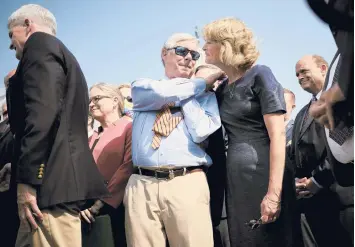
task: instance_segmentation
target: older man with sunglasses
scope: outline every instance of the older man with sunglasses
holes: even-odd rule
[[[126,188],[124,201],[126,209],[126,231],[128,246],[165,247],[167,238],[171,247],[179,246],[184,247],[213,247],[213,237],[209,203],[210,195],[205,173],[207,167],[211,165],[211,159],[199,145],[204,140],[221,126],[219,112],[215,95],[209,91],[215,81],[224,74],[219,71],[204,78],[190,79],[195,65],[200,56],[198,39],[188,34],[179,33],[171,36],[163,46],[161,56],[167,79],[162,80],[140,79],[132,82],[132,94],[134,115],[132,145],[132,157],[136,172],[131,177]]]

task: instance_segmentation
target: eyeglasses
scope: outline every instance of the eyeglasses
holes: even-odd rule
[[[196,51],[190,50],[187,48],[181,46],[177,46],[172,48],[170,48],[166,50],[170,50],[174,49],[175,50],[175,54],[181,56],[185,57],[188,53],[190,53],[192,58],[192,60],[197,61],[200,57],[200,53]]]
[[[258,228],[262,225],[262,221],[261,218],[257,220],[254,219],[249,221],[250,222],[245,223],[245,225],[249,227],[249,228],[253,230]]]
[[[107,96],[98,95],[93,97],[89,100],[89,103],[94,102],[92,103],[97,104],[101,99],[106,98],[111,98]]]

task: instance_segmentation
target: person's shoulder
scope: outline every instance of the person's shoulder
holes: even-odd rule
[[[282,87],[275,77],[272,71],[269,66],[263,65],[261,65],[257,64],[259,65],[255,65],[251,68],[253,69],[251,73],[252,73],[254,77],[254,81],[253,85],[256,87],[262,88],[266,88],[273,91]]]
[[[133,122],[132,118],[131,118],[128,116],[124,116],[120,118],[119,123],[120,124],[116,125],[116,129],[117,127],[119,128],[128,129],[132,128],[132,122]]]
[[[141,84],[148,83],[155,80],[151,79],[152,78],[138,78],[134,80],[131,82],[131,87],[133,87]]]
[[[272,72],[271,68],[265,65],[259,64],[254,65],[251,69],[254,70],[255,75],[267,75],[272,74]]]
[[[43,32],[34,32],[28,39],[25,44],[23,52],[23,57],[27,59],[36,59],[40,57],[46,56],[46,54],[51,54],[56,56],[60,56],[62,48],[64,46],[62,42],[54,36]]]
[[[53,44],[62,44],[62,43],[59,39],[54,36],[47,33],[41,32],[35,32],[29,37],[25,44],[24,49],[24,50],[29,49],[37,48],[41,47],[43,49],[41,50],[50,48]]]

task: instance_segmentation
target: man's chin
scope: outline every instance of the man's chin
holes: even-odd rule
[[[16,53],[15,57],[19,60],[21,60],[22,56],[22,54],[20,53]]]
[[[185,78],[190,78],[192,74],[193,74],[191,69],[184,69],[180,71],[180,76],[178,77]]]

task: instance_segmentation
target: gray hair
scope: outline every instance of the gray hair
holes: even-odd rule
[[[170,36],[166,42],[164,44],[163,49],[170,49],[175,47],[180,43],[186,41],[191,41],[196,43],[198,47],[198,50],[197,50],[200,54],[201,55],[199,59],[199,60],[196,61],[196,65],[200,65],[205,63],[205,59],[204,52],[200,46],[199,45],[200,43],[198,39],[194,36],[190,34],[186,33],[174,33],[174,34]],[[163,65],[164,65],[164,61],[162,60]]]
[[[103,95],[108,97],[112,98],[112,99],[116,97],[118,100],[118,113],[120,117],[123,115],[124,111],[124,98],[121,92],[120,91],[118,86],[111,84],[101,82],[94,85],[90,88],[90,92],[93,88],[97,88],[103,92]]]
[[[177,46],[179,42],[190,41],[196,42],[197,45],[199,45],[199,41],[197,38],[190,34],[186,33],[176,33],[172,35],[171,35],[168,39],[164,44],[164,48],[169,49]]]
[[[8,29],[10,29],[16,26],[24,25],[25,20],[28,19],[32,20],[32,21],[40,26],[45,27],[49,29],[53,35],[56,35],[57,31],[57,25],[56,20],[53,14],[47,9],[39,5],[33,4],[26,4],[28,5],[24,5],[11,14],[11,15],[8,19]]]

